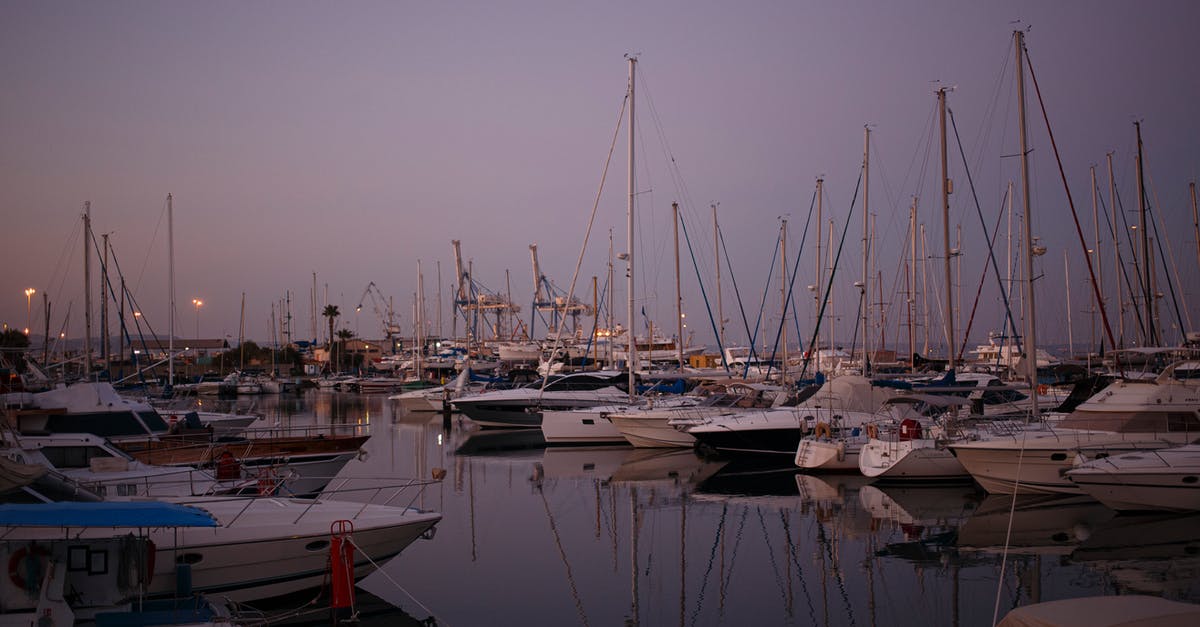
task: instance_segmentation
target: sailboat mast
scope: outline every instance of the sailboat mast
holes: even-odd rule
[[[864,184],[863,205],[863,235],[862,240],[863,260],[861,294],[861,302],[860,306],[862,311],[861,323],[862,331],[862,372],[863,376],[869,376],[868,358],[869,352],[869,296],[870,257],[869,242],[870,231],[869,192],[869,126],[864,125],[864,140],[863,163]]]
[[[1098,190],[1095,171],[1095,165],[1091,165],[1090,172],[1092,195],[1094,231],[1094,243],[1093,250],[1088,252],[1095,255],[1096,262],[1096,274],[1094,294],[1094,308],[1090,317],[1089,348],[1089,363],[1090,359],[1091,348],[1095,347],[1096,314],[1103,306],[1099,285],[1103,285],[1102,258],[1099,253],[1100,247],[1100,240],[1098,216]]]
[[[627,184],[627,245],[626,254],[627,276],[627,306],[628,334],[627,341],[628,390],[630,399],[634,400],[637,394],[635,372],[638,362],[636,349],[634,304],[635,286],[634,222],[635,212],[635,95],[636,57],[629,56],[628,83],[627,91],[628,97],[628,161]]]
[[[1115,184],[1113,169],[1113,152],[1106,153],[1110,198],[1110,210],[1112,218],[1112,225],[1114,260],[1114,277],[1116,285],[1116,310],[1118,317],[1118,326],[1117,345],[1113,348],[1120,348],[1124,346],[1124,322],[1123,291],[1121,279],[1123,272],[1121,264],[1118,219],[1116,207]]]
[[[1137,139],[1136,173],[1139,216],[1140,246],[1141,260],[1142,264],[1145,319],[1145,341],[1147,345],[1158,345],[1157,331],[1154,326],[1154,297],[1150,262],[1151,258],[1149,244],[1147,222],[1147,208],[1145,200],[1143,149],[1140,127],[1140,122],[1134,121]]]
[[[175,286],[173,240],[173,195],[169,193],[167,197],[168,239],[169,273],[169,304],[168,355],[168,378],[167,387],[170,388],[174,383],[174,342],[175,332],[174,328],[175,300]]]
[[[945,296],[945,314],[946,342],[948,349],[948,367],[952,372],[956,367],[956,361],[953,298],[953,287],[951,273],[951,262],[952,252],[950,246],[949,199],[951,181],[948,175],[946,113],[946,89],[942,88],[937,91],[940,130],[941,184],[943,231]]]
[[[92,335],[90,266],[91,236],[90,201],[85,201],[83,216],[84,263],[85,326],[84,362],[83,369],[84,379],[90,379],[92,358]]]
[[[909,345],[908,356],[910,360],[910,369],[915,371],[915,360],[911,360],[916,351],[914,328],[915,298],[916,284],[917,224],[916,218],[917,212],[918,197],[914,196],[910,212],[909,236],[910,240],[910,266],[907,273],[909,280],[908,296],[907,300]]]
[[[1068,254],[1065,248],[1063,252],[1064,261],[1065,302],[1067,313],[1068,345],[1068,353],[1073,360],[1075,354],[1074,350],[1072,316],[1070,296],[1071,289]]]
[[[683,326],[682,300],[680,282],[679,237],[678,229],[679,223],[679,210],[677,201],[672,203],[674,242],[675,297],[676,303],[677,341],[676,343],[678,363],[680,370],[684,366],[683,343],[684,339],[682,330]]]
[[[726,345],[725,340],[725,321],[723,315],[723,309],[721,275],[720,233],[717,215],[717,203],[711,205],[713,217],[714,233],[714,254],[716,274],[716,285],[719,343],[722,351]],[[1198,238],[1198,246],[1200,246],[1200,238]]]
[[[822,302],[823,258],[822,254],[823,208],[823,177],[818,177],[816,183],[817,204],[816,235],[816,281],[814,285],[814,297],[817,317],[813,322],[819,327],[821,322],[820,317]],[[814,335],[814,342],[810,348],[814,361],[814,370],[820,372],[820,334],[818,333]]]
[[[1198,214],[1197,205],[1196,183],[1194,181],[1189,183],[1189,189],[1191,201],[1195,234],[1197,247],[1197,256],[1198,268],[1200,268],[1200,214]]]
[[[1037,385],[1037,370],[1036,311],[1033,284],[1033,246],[1030,207],[1030,191],[1028,167],[1028,156],[1023,63],[1023,32],[1014,30],[1018,108],[1019,112],[1020,144],[1020,161],[1022,176],[1024,223],[1024,241],[1022,245],[1024,250],[1025,278],[1027,289],[1025,320],[1025,338],[1026,374],[1030,388],[1032,416],[1036,418],[1040,415]]]
[[[781,310],[780,335],[782,346],[780,377],[781,382],[785,387],[787,384],[787,361],[788,357],[787,348],[787,253],[786,245],[787,218],[782,218],[780,243],[781,251]]]

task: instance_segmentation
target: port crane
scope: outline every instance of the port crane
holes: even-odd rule
[[[507,298],[491,292],[473,279],[471,266],[464,266],[461,253],[461,240],[451,240],[454,257],[457,280],[457,287],[453,305],[457,312],[461,313],[466,324],[468,333],[473,339],[482,340],[477,328],[480,317],[485,325],[491,326],[491,335],[498,339],[504,336],[503,322],[506,315],[510,318],[520,312],[520,306],[514,304]],[[489,323],[488,314],[495,316]],[[458,318],[456,314],[455,327]]]
[[[536,244],[529,244],[534,280],[534,297],[529,328],[532,333],[536,314],[550,312],[551,318],[547,325],[548,332],[557,333],[561,331],[561,324],[565,321],[567,316],[572,316],[574,331],[578,331],[580,315],[591,317],[594,313],[594,307],[579,300],[573,295],[568,302],[566,293],[553,284],[541,271]]]
[[[395,348],[394,338],[399,337],[401,330],[399,324],[395,322],[393,304],[390,298],[385,297],[375,283],[371,281],[367,285],[356,308],[356,312],[361,311],[365,302],[369,298],[374,312],[381,323],[390,349],[394,352]],[[386,307],[386,311],[381,308],[381,301]]]

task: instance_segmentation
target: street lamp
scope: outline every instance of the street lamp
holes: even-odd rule
[[[36,292],[36,288],[26,288],[23,293],[27,296],[27,324],[25,328],[25,334],[29,335],[30,331],[31,317],[31,297]]]
[[[195,336],[198,340],[199,336],[198,324],[199,308],[204,304],[202,300],[198,299],[193,299],[192,302],[194,306],[195,314],[196,332]]]

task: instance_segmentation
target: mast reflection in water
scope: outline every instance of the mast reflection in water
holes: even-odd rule
[[[441,415],[405,415],[385,396],[308,391],[302,396],[260,397],[255,404],[270,425],[330,425],[338,432],[368,430],[367,455],[348,464],[333,484],[354,487],[386,486],[397,478],[429,477],[445,469],[445,481],[424,491],[413,505],[443,513],[435,538],[415,543],[359,585],[375,609],[368,622],[431,617],[447,625],[968,625],[991,624],[994,613],[1035,602],[1104,594],[1147,594],[1200,603],[1200,516],[1121,516],[1084,497],[1050,499],[989,496],[970,486],[881,486],[854,475],[805,475],[792,468],[769,468],[700,457],[690,450],[653,450],[628,447],[546,447],[539,430],[478,430],[456,415],[446,431]]]

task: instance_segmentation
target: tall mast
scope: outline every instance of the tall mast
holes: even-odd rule
[[[917,283],[916,279],[917,225],[916,221],[918,197],[914,196],[910,212],[909,236],[910,240],[910,256],[908,272],[909,286],[907,302],[909,347],[908,354],[910,361],[910,369],[915,371],[915,363],[912,358],[916,351],[915,337],[914,333],[915,293]]]
[[[1069,268],[1068,251],[1064,249],[1063,253],[1064,259],[1064,273],[1065,295],[1065,300],[1067,315],[1068,343],[1068,353],[1073,360],[1075,354],[1073,342],[1073,335],[1072,316],[1070,296],[1071,288]]]
[[[101,358],[108,368],[109,361],[109,320],[107,290],[109,245],[109,234],[105,232],[102,236],[103,255],[101,263],[101,286],[100,290],[101,304],[101,342],[100,346]]]
[[[1103,302],[1101,296],[1101,290],[1098,286],[1103,284],[1102,259],[1099,253],[1100,247],[1100,235],[1098,217],[1098,190],[1095,171],[1095,165],[1091,165],[1090,173],[1092,193],[1094,236],[1094,248],[1089,254],[1095,254],[1096,266],[1096,274],[1094,294],[1094,308],[1090,317],[1089,348],[1089,363],[1091,350],[1095,345],[1096,313],[1103,308]]]
[[[717,217],[717,203],[711,205],[713,217],[714,233],[714,245],[716,273],[716,285],[718,324],[718,338],[722,351],[726,345],[725,340],[725,322],[723,314],[721,275],[720,232]],[[1198,246],[1200,246],[1200,237],[1198,237]]]
[[[787,384],[787,360],[788,356],[787,347],[787,262],[786,233],[787,219],[783,218],[781,224],[781,235],[780,239],[781,255],[781,320],[780,335],[782,346],[780,378],[781,382],[785,387]]]
[[[829,328],[829,346],[831,350],[835,348],[835,336],[834,323],[837,319],[836,315],[834,293],[832,290],[828,293],[829,301],[829,316],[830,321]],[[826,252],[827,258],[827,267],[831,272],[833,267],[834,247],[831,245],[834,238],[834,231],[835,227],[834,220],[830,218],[829,223],[828,238],[827,240],[830,244]]]
[[[821,322],[820,315],[822,303],[823,259],[822,253],[823,209],[823,177],[818,177],[816,183],[817,204],[816,253],[816,279],[814,290],[816,313],[817,317],[813,323],[819,327]],[[815,371],[820,372],[820,333],[814,335],[814,342],[811,348]]]
[[[922,293],[927,295],[929,293],[928,286],[928,270],[927,263],[929,258],[925,224],[923,222],[920,226],[921,252],[921,273]],[[923,298],[923,313],[922,317],[923,323],[923,347],[922,352],[928,355],[929,351],[929,298]]]
[[[92,319],[90,271],[91,237],[90,202],[86,200],[84,204],[83,223],[84,255],[85,334],[83,374],[86,380],[90,378],[92,357]]]
[[[948,367],[952,372],[956,367],[956,361],[953,298],[953,287],[951,273],[951,260],[952,254],[950,245],[949,202],[950,187],[951,183],[948,175],[946,113],[946,88],[941,88],[937,92],[941,138],[940,143],[941,167],[941,191],[943,226],[944,269],[945,291],[945,311],[946,341],[948,349]]]
[[[1027,287],[1025,322],[1025,336],[1026,374],[1030,388],[1032,416],[1036,419],[1040,414],[1037,387],[1037,370],[1036,311],[1033,284],[1033,247],[1030,206],[1030,190],[1028,168],[1028,157],[1024,84],[1023,79],[1023,32],[1014,30],[1016,65],[1017,93],[1019,112],[1020,140],[1020,160],[1022,175],[1024,223],[1024,243],[1025,279]]]
[[[1120,235],[1116,205],[1115,184],[1113,169],[1113,152],[1106,153],[1110,198],[1110,210],[1112,218],[1112,226],[1114,261],[1114,277],[1116,285],[1116,310],[1118,317],[1118,326],[1117,345],[1113,348],[1120,348],[1124,346],[1124,310],[1122,280],[1121,282],[1123,272],[1121,264],[1120,249]]]
[[[1140,246],[1143,281],[1145,320],[1145,340],[1147,345],[1158,345],[1157,331],[1154,325],[1154,295],[1153,290],[1147,222],[1147,208],[1145,200],[1143,150],[1140,128],[1140,122],[1134,122],[1137,137],[1136,174],[1139,215]]]
[[[863,236],[862,240],[863,260],[861,294],[861,304],[862,316],[861,320],[862,334],[862,372],[863,376],[869,376],[868,358],[869,352],[869,304],[870,292],[869,288],[870,262],[869,237],[870,233],[869,190],[869,126],[864,125],[864,142],[863,161],[864,183],[863,206]]]
[[[1189,189],[1193,215],[1194,228],[1195,232],[1197,248],[1197,255],[1198,269],[1200,269],[1200,214],[1198,214],[1197,205],[1196,183],[1194,181],[1189,183]]]
[[[672,207],[674,231],[674,254],[675,288],[677,335],[677,345],[678,365],[681,370],[684,365],[683,344],[684,340],[682,331],[683,325],[682,301],[680,283],[679,236],[678,230],[679,222],[679,211],[677,202],[673,202]]]
[[[635,242],[634,238],[635,200],[635,91],[636,57],[628,56],[629,70],[627,94],[628,100],[628,162],[627,185],[627,245],[626,254],[627,276],[627,290],[628,350],[628,390],[631,401],[637,395],[635,372],[638,362],[636,350],[634,301],[635,289],[635,256],[634,252]]]
[[[421,260],[417,259],[418,283],[418,288],[416,302],[415,320],[416,324],[415,332],[417,345],[414,357],[418,379],[424,381],[423,362],[423,356],[425,347],[424,320],[424,298],[423,275]]]
[[[170,389],[174,383],[174,342],[175,332],[174,327],[175,299],[173,239],[173,195],[169,193],[167,199],[168,235],[169,277],[169,313],[168,318],[169,322],[168,337],[168,377],[167,388]]]

